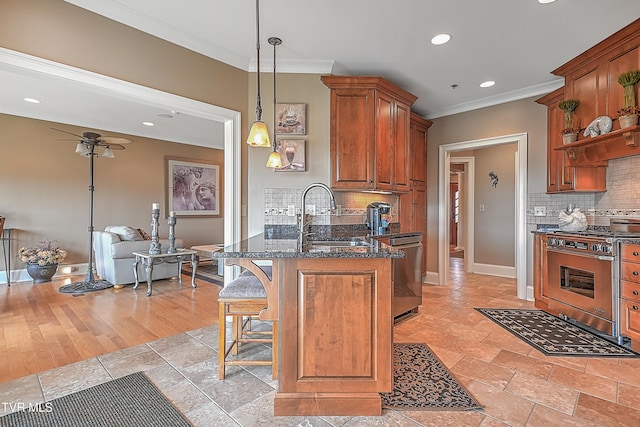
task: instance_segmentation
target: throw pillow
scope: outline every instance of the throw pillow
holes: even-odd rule
[[[105,227],[105,231],[113,233],[118,234],[121,240],[126,241],[139,241],[144,240],[143,238],[137,230],[131,227],[126,226],[122,225],[113,225]]]
[[[151,240],[151,236],[142,229],[140,228],[137,229],[137,230],[140,235],[141,236],[143,240]]]

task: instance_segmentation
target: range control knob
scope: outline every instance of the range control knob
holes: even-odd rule
[[[558,241],[554,238],[549,238],[547,241],[548,246],[556,246],[556,242]]]
[[[603,252],[603,245],[600,243],[594,243],[592,246],[592,251],[597,252]]]
[[[614,253],[613,252],[613,246],[609,244],[605,244],[604,246],[603,244],[603,252],[610,254]]]

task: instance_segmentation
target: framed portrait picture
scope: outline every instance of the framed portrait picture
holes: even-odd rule
[[[276,107],[277,126],[276,133],[283,135],[306,135],[306,104],[300,103],[289,103],[287,104],[277,104]]]
[[[166,158],[167,183],[166,200],[166,209],[167,215],[173,210],[177,216],[203,217],[220,216],[222,211],[222,198],[221,165],[214,162],[208,162],[200,160],[173,158]]]
[[[279,140],[277,143],[278,151],[280,154],[282,161],[282,167],[274,169],[277,172],[302,172],[306,171],[305,150],[306,140]]]

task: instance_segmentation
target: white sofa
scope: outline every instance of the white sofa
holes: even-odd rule
[[[135,283],[133,268],[135,257],[132,253],[136,251],[148,251],[150,246],[150,240],[144,240],[144,236],[140,234],[138,230],[127,226],[107,226],[104,231],[93,231],[93,243],[95,254],[96,273],[103,279],[114,285],[122,285]],[[164,279],[177,276],[178,265],[170,263],[154,265],[153,274],[153,280]],[[145,269],[139,266],[138,270],[140,283],[146,282],[147,278]],[[168,239],[160,239],[162,249],[169,248]],[[175,247],[183,248],[183,240],[175,238]]]

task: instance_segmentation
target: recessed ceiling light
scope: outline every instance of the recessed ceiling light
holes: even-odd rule
[[[33,98],[32,98],[26,97],[28,98],[24,98],[24,101],[31,103],[35,103],[36,104],[40,103],[40,100]]]
[[[551,3],[557,1],[555,0],[538,0],[538,2],[542,4],[546,4]]]
[[[481,82],[480,87],[485,88],[491,87],[491,86],[495,85],[495,81],[486,81],[482,83]]]
[[[149,122],[145,121],[146,122],[142,122],[143,125],[151,127],[152,126],[154,126],[154,123],[153,122]]]
[[[452,37],[448,34],[438,34],[431,39],[431,43],[435,45],[441,45],[446,43],[450,41]]]

